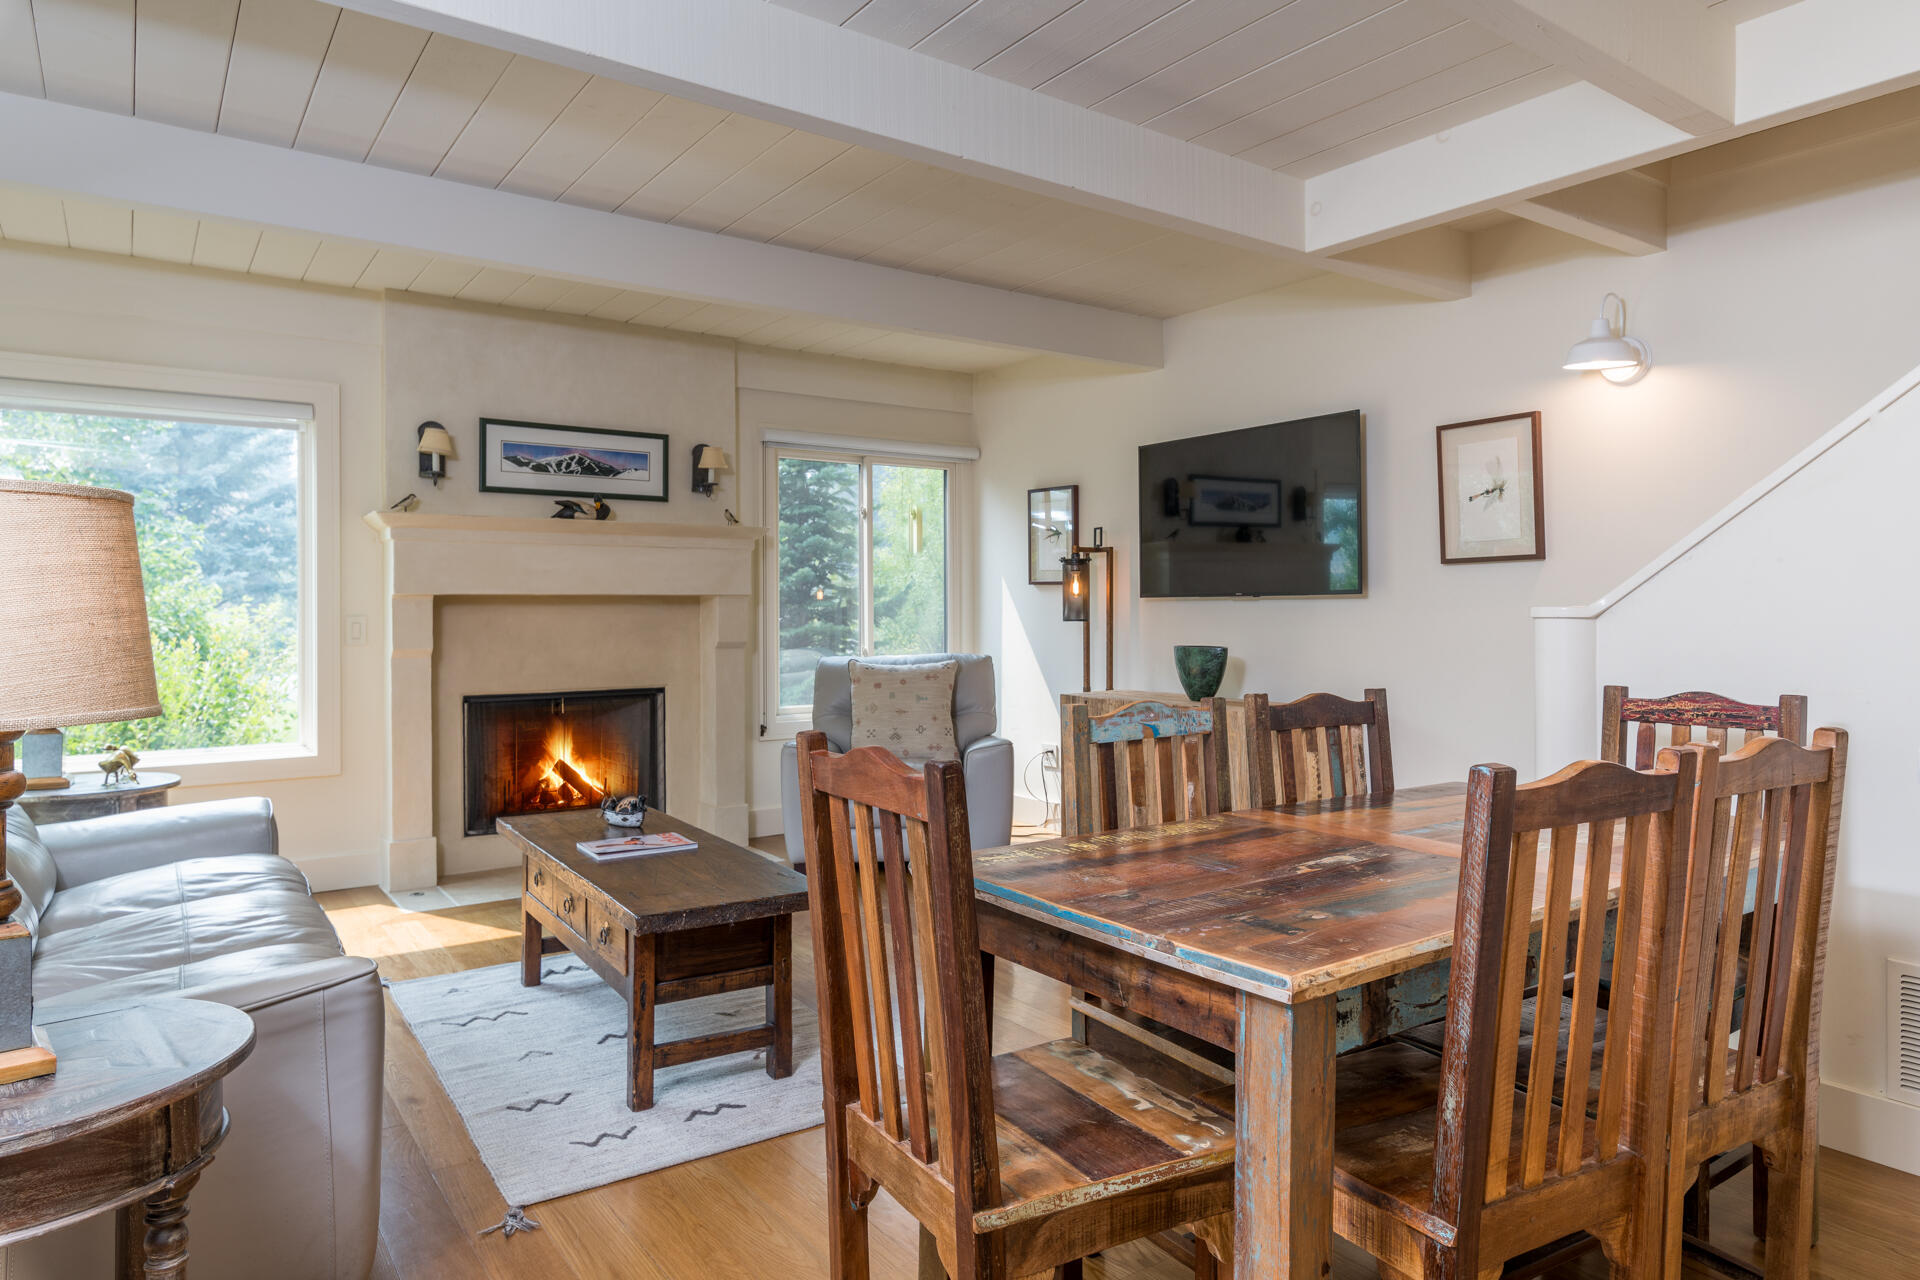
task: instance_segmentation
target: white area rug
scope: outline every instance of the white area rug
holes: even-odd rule
[[[766,1075],[763,1053],[743,1053],[656,1071],[654,1108],[637,1114],[625,1108],[625,1002],[578,959],[561,952],[546,958],[540,987],[521,987],[518,963],[393,983],[391,992],[460,1115],[499,1190],[510,1205],[525,1206],[819,1125],[823,1121],[817,1025],[813,1009],[795,1000],[794,1074],[778,1082]],[[763,1022],[764,994],[758,989],[659,1006],[655,1037],[660,1043]]]

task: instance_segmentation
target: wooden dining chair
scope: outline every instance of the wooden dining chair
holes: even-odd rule
[[[1696,691],[1655,698],[1632,698],[1624,685],[1608,685],[1603,688],[1601,758],[1627,764],[1628,741],[1632,740],[1634,767],[1650,768],[1660,746],[1702,741],[1724,752],[1765,735],[1778,736],[1805,747],[1808,739],[1808,701],[1805,695],[1782,695],[1776,704],[1744,703],[1718,694]],[[1755,1165],[1750,1151],[1740,1150],[1713,1154],[1700,1171],[1687,1205],[1688,1231],[1704,1238],[1708,1234],[1712,1190],[1751,1167],[1751,1223],[1756,1237],[1764,1237],[1767,1218],[1767,1175],[1764,1167]],[[1658,743],[1660,726],[1668,728],[1668,743]],[[1731,732],[1740,732],[1741,741],[1731,743]]]
[[[1442,1056],[1396,1041],[1340,1059],[1336,1073],[1335,1230],[1374,1255],[1386,1280],[1444,1277],[1490,1280],[1508,1260],[1584,1231],[1599,1239],[1618,1277],[1658,1277],[1662,1259],[1671,1100],[1669,1079],[1687,878],[1688,822],[1702,747],[1676,751],[1671,769],[1643,772],[1606,762],[1581,762],[1541,781],[1517,787],[1511,767],[1483,765],[1471,771]],[[1564,1011],[1566,1054],[1532,1054],[1524,1090],[1516,1088],[1524,997],[1535,975],[1561,973],[1572,949],[1573,995]],[[1602,1063],[1593,1108],[1554,1104],[1571,1071],[1582,1086],[1595,1053]],[[1533,1034],[1544,1045],[1560,1041],[1563,1007],[1541,1001]],[[1604,927],[1611,872],[1618,844],[1618,944],[1608,951]],[[1598,986],[1604,971],[1615,992],[1605,1032],[1599,1035]],[[1536,963],[1529,942],[1537,928],[1541,942]]]
[[[1808,737],[1807,698],[1803,695],[1782,695],[1776,704],[1743,703],[1718,694],[1696,691],[1655,698],[1632,698],[1624,685],[1607,685],[1603,690],[1601,721],[1601,759],[1626,764],[1630,729],[1633,742],[1633,767],[1644,769],[1653,766],[1659,745],[1679,746],[1699,740],[1725,751],[1730,748],[1729,731],[1738,730],[1744,735],[1740,745],[1758,735],[1774,735],[1804,746]],[[1657,741],[1659,726],[1669,727],[1668,741],[1663,744]]]
[[[1774,1280],[1807,1277],[1812,1236],[1821,982],[1834,877],[1847,747],[1845,730],[1821,728],[1807,749],[1783,738],[1758,738],[1730,756],[1708,751],[1700,767],[1678,1012],[1683,1061],[1674,1092],[1672,1167],[1667,1239],[1668,1274],[1679,1275],[1686,1182],[1707,1176],[1710,1156],[1752,1144],[1757,1186],[1765,1186],[1765,1275]]]
[[[1255,807],[1364,795],[1386,796],[1395,789],[1386,690],[1369,688],[1359,702],[1328,693],[1315,693],[1275,706],[1266,695],[1247,694],[1247,756],[1250,794]]]
[[[798,740],[825,1095],[831,1273],[835,1280],[864,1280],[868,1273],[867,1206],[881,1185],[922,1224],[923,1276],[936,1264],[956,1280],[1049,1275],[1087,1255],[1179,1225],[1227,1218],[1233,1207],[1234,1107],[1231,1090],[1137,1046],[1106,1054],[1069,1038],[993,1057],[978,940],[963,775],[954,761],[911,769],[878,747],[831,755],[824,735],[809,731]]]
[[[1098,715],[1083,704],[1070,708],[1068,749],[1073,753],[1077,829],[1063,834],[1087,835],[1209,816],[1232,806],[1225,700],[1217,697],[1183,707],[1146,699]]]

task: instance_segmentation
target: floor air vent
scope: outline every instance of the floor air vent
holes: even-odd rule
[[[1896,960],[1888,960],[1888,1012],[1889,1034],[1888,1093],[1893,1099],[1920,1105],[1920,964]]]

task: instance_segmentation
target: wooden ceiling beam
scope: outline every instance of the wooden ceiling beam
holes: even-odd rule
[[[544,276],[725,304],[828,317],[857,324],[1147,368],[1162,364],[1162,322],[1158,319],[764,243],[18,95],[0,93],[0,176],[23,185],[500,266]]]
[[[1484,0],[1446,0],[1448,7],[1498,35],[1652,115],[1692,134],[1709,134],[1731,127],[1735,118],[1735,25],[1697,0]]]

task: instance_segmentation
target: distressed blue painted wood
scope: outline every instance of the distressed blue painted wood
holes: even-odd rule
[[[1215,726],[1212,711],[1205,707],[1174,707],[1159,701],[1144,700],[1128,704],[1107,715],[1091,718],[1089,739],[1095,743],[1112,743],[1213,732]]]

